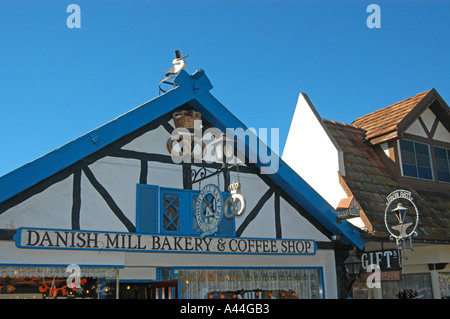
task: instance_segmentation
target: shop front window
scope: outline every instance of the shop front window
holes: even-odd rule
[[[442,299],[450,299],[450,273],[439,273],[439,278],[440,294]]]
[[[112,295],[113,290],[111,288],[115,283],[99,277],[101,274],[101,269],[95,269],[93,272],[89,270],[84,271],[86,275],[80,277],[76,287],[68,286],[67,280],[68,278],[64,267],[0,267],[0,299],[105,299],[116,295]],[[106,278],[110,275],[106,273]]]
[[[429,274],[403,274],[400,281],[383,281],[382,284],[383,299],[432,299],[431,279]]]
[[[429,274],[407,274],[402,276],[401,287],[401,292],[412,292],[417,295],[417,299],[433,299],[432,292],[431,283],[431,279]]]
[[[323,291],[320,272],[319,268],[307,269],[267,269],[175,269],[173,273],[174,278],[180,280],[180,297],[188,299],[323,299]]]
[[[108,298],[108,290],[101,292],[99,289],[99,282],[98,278],[86,277],[81,278],[80,283],[80,288],[73,289],[67,286],[66,282],[67,278],[61,277],[18,277],[14,278],[6,277],[2,277],[0,280],[0,299],[91,299]]]

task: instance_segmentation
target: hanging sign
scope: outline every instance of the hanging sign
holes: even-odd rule
[[[195,215],[198,225],[202,231],[201,238],[209,235],[213,235],[218,232],[218,226],[222,220],[223,214],[223,197],[221,192],[217,185],[209,184],[204,187],[200,192],[197,201],[196,206]]]
[[[417,229],[419,218],[419,213],[410,191],[400,189],[392,192],[386,198],[387,200],[384,218],[386,228],[390,234],[390,238],[396,240],[397,248],[398,249],[404,248],[405,256],[406,260],[408,258],[406,254],[406,240],[409,240],[409,246],[412,251],[414,248],[412,244],[412,236],[417,236],[416,227]]]
[[[365,270],[371,265],[376,265],[382,270],[397,270],[402,268],[401,263],[400,252],[395,249],[393,250],[386,250],[366,252],[362,253],[361,258],[360,256],[361,262],[361,267]]]
[[[14,236],[18,248],[51,249],[67,249],[113,251],[156,252],[187,253],[224,253],[247,254],[273,254],[312,255],[316,253],[316,244],[314,240],[296,240],[233,238],[206,237],[202,238],[194,237],[153,235],[130,233],[117,233],[90,231],[57,230],[51,229],[19,228]]]
[[[229,187],[230,192],[230,196],[224,196],[217,185],[211,184],[206,185],[200,192],[196,204],[195,216],[198,225],[202,232],[200,236],[201,238],[216,234],[223,217],[230,219],[234,218],[236,216],[241,216],[245,210],[245,198],[239,193],[240,183],[234,181]]]

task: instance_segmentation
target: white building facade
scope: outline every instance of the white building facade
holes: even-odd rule
[[[262,172],[267,161],[249,162],[248,155],[238,159],[230,158],[227,169],[211,150],[209,160],[198,158],[195,147],[206,150],[218,137],[204,134],[211,127],[223,132],[228,128],[247,128],[208,92],[212,87],[203,70],[190,75],[183,71],[178,75],[175,88],[68,144],[0,178],[0,227],[1,231],[0,250],[0,298],[203,298],[257,299],[274,298],[338,298],[335,251],[331,236],[340,232],[348,244],[363,247],[363,241],[348,223],[336,223],[334,209],[324,200],[289,167],[281,161],[275,172],[266,175]],[[189,128],[192,114],[200,122],[201,140],[193,139],[192,150],[174,128]],[[245,212],[239,212],[243,203],[232,197],[229,186],[238,181],[241,187],[231,191],[245,198]],[[181,160],[188,148],[193,156]],[[185,123],[177,124],[180,114]],[[71,283],[78,283],[78,289],[72,288]]]
[[[359,253],[363,273],[354,285],[354,295],[358,298],[397,298],[410,290],[417,298],[432,299],[448,298],[450,294],[450,270],[448,265],[450,261],[450,156],[450,114],[448,106],[436,90],[432,89],[366,115],[349,124],[322,119],[306,94],[300,94],[282,158],[289,165],[314,189],[337,210],[350,209],[350,203],[358,214],[346,216],[346,220],[359,230],[366,243],[364,249]],[[388,195],[397,190],[405,190],[410,193],[418,211],[418,222],[410,220],[412,226],[418,227],[412,237],[412,245],[397,245],[386,226],[392,212],[386,212]],[[381,259],[381,289],[369,289],[365,281],[368,277],[367,268],[369,264],[380,264]],[[395,267],[379,256],[393,255],[400,256]],[[406,216],[413,216],[411,210]],[[299,156],[303,152],[309,156]]]

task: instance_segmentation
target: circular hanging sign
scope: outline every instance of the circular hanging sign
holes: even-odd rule
[[[198,225],[202,232],[201,237],[212,235],[218,232],[218,227],[222,219],[223,213],[223,197],[221,192],[217,185],[209,184],[202,188],[199,194],[196,205],[195,215]]]
[[[418,210],[411,196],[411,192],[404,190],[396,190],[388,195],[386,198],[387,200],[384,218],[386,227],[391,236],[398,241],[412,236],[413,235],[417,235],[416,230],[418,224],[419,218]]]

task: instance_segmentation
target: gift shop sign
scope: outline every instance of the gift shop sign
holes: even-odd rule
[[[223,253],[246,254],[287,254],[312,255],[316,253],[317,246],[314,240],[290,240],[256,239],[244,238],[194,237],[153,235],[130,233],[118,233],[87,231],[57,230],[51,229],[19,228],[14,237],[17,247],[22,248],[49,249],[67,249],[90,250],[115,251],[160,252],[201,253]]]
[[[368,269],[370,265],[376,265],[382,270],[397,270],[402,268],[400,254],[400,250],[381,250],[383,251],[378,251],[364,252],[361,256],[361,265],[364,270]]]

